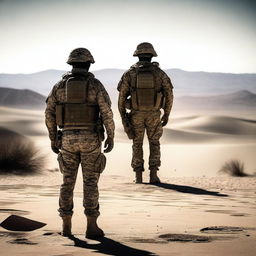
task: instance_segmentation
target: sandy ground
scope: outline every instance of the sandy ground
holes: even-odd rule
[[[131,145],[123,134],[119,121],[116,121],[117,127],[115,148],[108,156],[107,168],[103,173],[99,184],[101,215],[98,222],[106,233],[106,237],[98,241],[86,239],[84,235],[86,224],[82,206],[82,179],[80,171],[75,189],[73,227],[74,238],[70,239],[59,236],[61,221],[57,212],[59,187],[62,178],[60,173],[48,171],[57,167],[56,155],[50,152],[46,129],[44,128],[42,112],[0,108],[1,126],[28,136],[42,151],[47,157],[46,171],[41,175],[33,176],[0,176],[0,222],[10,215],[15,214],[47,223],[46,227],[30,232],[11,232],[0,227],[0,237],[1,255],[49,255],[53,256],[90,255],[115,255],[119,256],[156,255],[246,255],[255,255],[256,247],[256,203],[255,199],[256,177],[238,178],[218,175],[218,171],[224,162],[236,157],[245,163],[246,171],[251,174],[256,171],[255,159],[256,145],[255,131],[256,123],[253,119],[237,117],[213,116],[200,116],[176,117],[172,119],[170,124],[165,130],[162,140],[162,165],[160,175],[163,183],[158,186],[148,184],[148,170],[144,174],[144,184],[134,184],[130,165]],[[145,156],[148,156],[148,145],[145,145]],[[208,227],[215,227],[204,230]]]

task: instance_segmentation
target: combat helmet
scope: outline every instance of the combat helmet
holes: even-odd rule
[[[69,56],[67,63],[70,64],[80,62],[86,62],[95,63],[94,59],[92,55],[88,49],[84,48],[77,48],[73,50],[72,50]]]
[[[151,44],[147,42],[142,42],[144,43],[140,43],[137,47],[133,55],[133,56],[137,56],[141,54],[152,54],[154,58],[155,57],[157,56],[157,54],[154,49],[152,44]]]

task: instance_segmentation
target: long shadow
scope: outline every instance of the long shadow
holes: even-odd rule
[[[147,185],[152,185],[166,189],[178,191],[176,192],[179,192],[192,194],[199,195],[208,195],[222,197],[228,197],[228,195],[226,194],[222,194],[218,192],[205,190],[200,188],[192,187],[191,186],[179,185],[164,183],[159,183],[157,184],[149,184]]]
[[[98,244],[89,244],[85,241],[75,237],[76,236],[72,236],[68,238],[73,241],[74,241],[74,246],[77,247],[94,250],[97,252],[108,255],[119,256],[157,256],[157,255],[151,252],[134,248],[124,245],[118,242],[106,237],[100,238],[95,240],[101,242]]]

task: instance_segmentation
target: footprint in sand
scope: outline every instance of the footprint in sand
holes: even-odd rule
[[[1,210],[0,208],[0,213],[16,214],[21,215],[27,215],[31,212],[23,210],[10,209],[6,209],[2,208]]]
[[[13,240],[8,241],[8,243],[15,244],[20,244],[31,245],[35,245],[39,243],[32,242],[29,240],[25,238],[18,238]]]
[[[187,234],[163,234],[158,237],[161,238],[169,242],[211,242],[212,240],[212,238],[208,236],[203,236]]]
[[[201,229],[200,231],[205,233],[218,234],[235,234],[243,232],[246,230],[248,230],[248,228],[239,227],[227,226],[213,226],[211,227],[206,227]]]

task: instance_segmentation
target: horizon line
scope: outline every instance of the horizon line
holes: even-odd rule
[[[226,72],[216,71],[202,71],[204,70],[196,71],[192,71],[186,70],[179,68],[166,68],[168,69],[163,69],[164,71],[171,70],[177,70],[190,73],[203,73],[220,74],[225,74],[242,75],[256,75],[256,71],[255,73],[245,73],[247,72],[239,73]],[[51,68],[47,69],[29,73],[0,73],[0,75],[31,75],[44,72],[51,71],[58,71],[67,72],[70,70],[66,70]],[[117,70],[124,71],[124,72],[129,69],[111,68],[101,68],[103,69],[90,70],[91,73],[96,72],[107,70]]]

